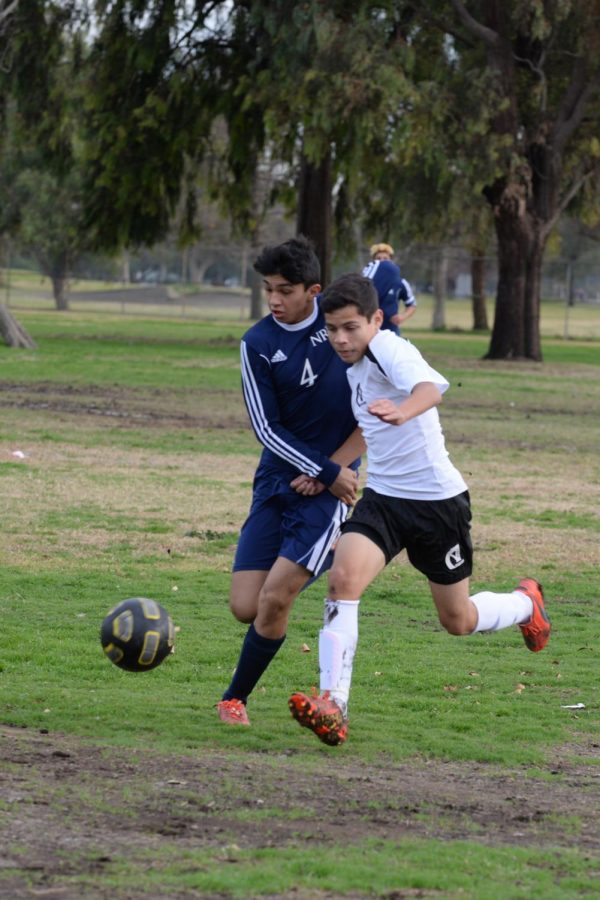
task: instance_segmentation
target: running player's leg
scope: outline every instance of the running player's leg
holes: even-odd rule
[[[290,611],[296,597],[313,575],[319,572],[330,558],[331,547],[339,533],[339,526],[345,517],[346,507],[329,493],[306,499],[291,490],[260,503],[255,503],[241,533],[234,564],[235,570],[230,601],[235,615],[246,620],[254,614],[245,637],[234,676],[219,705],[219,713],[223,721],[247,724],[245,707],[248,697],[284,641]],[[251,565],[256,557],[261,566]]]
[[[409,559],[427,577],[441,624],[450,634],[459,635],[495,631],[516,625],[521,626],[525,640],[530,649],[538,650],[545,646],[550,632],[549,623],[545,615],[541,587],[531,579],[525,579],[514,591],[498,593],[486,591],[469,595],[469,581],[472,570],[473,549],[470,534],[471,517],[469,496],[466,492],[450,499],[428,503],[405,504],[416,525],[415,537],[407,547]]]
[[[234,571],[231,578],[229,603],[231,611],[237,620],[243,623],[250,624],[256,617],[258,610],[258,602],[259,594],[269,574],[268,570],[248,570]]]
[[[386,558],[382,549],[366,534],[351,529],[351,519],[339,540],[336,547],[333,563],[328,575],[328,598],[333,601],[346,600],[353,600],[358,602],[363,592],[386,565]]]
[[[471,634],[477,629],[478,619],[478,612],[476,607],[469,597],[469,577],[453,584],[439,584],[430,580],[429,584],[433,599],[437,610],[440,623],[450,634],[459,635]]]
[[[352,673],[353,661],[358,639],[358,607],[362,593],[386,565],[386,558],[381,548],[364,534],[347,530],[341,537],[336,548],[333,564],[328,577],[328,595],[325,601],[324,624],[319,636],[320,682],[320,691],[328,691],[331,698],[337,702],[346,717]]]
[[[384,551],[366,535],[351,530],[343,533],[336,547],[332,568],[329,574],[328,596],[325,600],[324,623],[319,635],[320,696],[313,696],[300,692],[293,693],[288,702],[292,714],[299,724],[312,730],[323,742],[333,745],[342,743],[347,737],[347,709],[352,675],[353,661],[358,639],[358,609],[361,594],[387,563]]]
[[[280,507],[276,496],[269,492],[268,487],[260,485],[255,490],[249,514],[241,530],[234,560],[230,592],[230,607],[233,614],[238,620],[250,625],[244,638],[232,680],[217,706],[220,719],[229,724],[249,725],[246,704],[249,694],[283,642],[279,640],[273,643],[268,639],[264,640],[256,633],[253,623],[257,615],[260,593],[279,552],[281,521]]]
[[[284,637],[286,633],[290,611],[296,598],[311,576],[305,567],[281,556],[277,559],[269,572],[259,593],[257,613],[253,623],[257,632],[264,637],[276,640]]]
[[[281,507],[276,493],[270,493],[267,486],[259,485],[255,492],[249,513],[241,529],[233,563],[233,571],[230,586],[230,608],[234,616],[240,621],[248,624],[254,621],[258,610],[258,600],[261,590],[272,567],[279,554],[281,539]]]
[[[533,579],[524,579],[513,591],[500,593],[485,591],[469,596],[469,578],[455,584],[442,585],[429,581],[430,587],[441,624],[450,634],[463,635],[479,632],[493,632],[517,625],[521,628],[527,647],[535,652],[544,648],[550,636],[550,623],[546,614],[541,586]]]
[[[289,613],[296,597],[310,576],[306,569],[280,556],[267,574],[258,596],[256,616],[250,625],[244,639],[236,668],[231,681],[218,706],[220,718],[229,724],[248,724],[245,708],[249,696],[284,642]],[[246,583],[256,587],[260,578],[247,576]],[[238,578],[239,585],[243,587],[244,579]],[[251,576],[258,575],[252,571]]]

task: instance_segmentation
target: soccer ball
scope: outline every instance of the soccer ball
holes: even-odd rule
[[[100,636],[104,653],[116,666],[129,671],[146,671],[156,667],[174,650],[174,626],[171,618],[165,609],[158,603],[151,599],[136,597],[122,601],[112,608],[103,621]]]

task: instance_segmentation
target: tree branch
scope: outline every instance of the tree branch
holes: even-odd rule
[[[587,104],[590,99],[600,88],[600,74],[588,81],[585,63],[580,57],[574,64],[571,81],[563,96],[562,102],[556,118],[551,140],[556,152],[561,153],[568,140],[581,122]]]
[[[497,49],[501,42],[501,37],[499,33],[482,24],[475,19],[468,11],[461,0],[450,0],[451,4],[461,21],[468,31],[491,48]]]
[[[579,177],[575,178],[566,192],[557,204],[555,213],[544,225],[541,229],[541,236],[545,241],[570,203],[579,192],[584,185],[592,176],[595,170],[593,169],[579,175]]]
[[[0,0],[0,32],[1,32],[7,20],[15,11],[20,0]]]

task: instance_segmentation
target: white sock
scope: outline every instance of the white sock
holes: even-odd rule
[[[358,600],[337,600],[325,599],[324,626],[319,635],[320,691],[327,690],[346,716],[352,673],[353,660],[358,640]]]
[[[533,605],[531,599],[521,592],[517,591],[509,593],[495,593],[488,591],[484,591],[469,597],[478,610],[478,622],[474,632],[484,632],[497,631],[513,625],[523,624],[529,621],[533,613]]]

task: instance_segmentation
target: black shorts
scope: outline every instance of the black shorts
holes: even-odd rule
[[[374,542],[383,552],[387,563],[405,548],[412,565],[425,575],[432,582],[442,584],[454,584],[471,575],[473,550],[470,535],[471,510],[468,490],[450,499],[433,501],[415,500],[385,496],[366,487],[351,516],[342,527],[342,532],[359,532]]]

